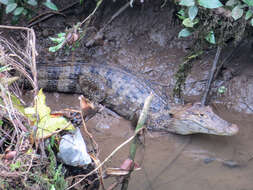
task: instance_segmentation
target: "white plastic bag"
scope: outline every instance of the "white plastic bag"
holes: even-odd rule
[[[74,134],[68,134],[63,136],[60,142],[59,149],[58,157],[62,160],[65,164],[73,166],[83,166],[87,165],[91,163],[91,159],[87,151],[86,145],[83,139],[79,128],[77,128]]]

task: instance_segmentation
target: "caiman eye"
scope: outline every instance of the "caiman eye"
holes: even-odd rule
[[[202,117],[205,115],[201,113],[199,115]]]

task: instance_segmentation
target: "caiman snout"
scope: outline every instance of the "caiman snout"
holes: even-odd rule
[[[237,125],[235,124],[230,124],[230,126],[226,128],[226,134],[228,134],[233,135],[238,133],[239,129]]]
[[[181,134],[187,135],[188,134],[201,133],[226,136],[231,136],[236,134],[239,130],[238,126],[236,124],[232,124],[226,121],[221,118],[216,114],[215,114],[210,106],[201,106],[199,102],[194,104],[190,104],[174,109],[172,114],[173,116],[173,129],[174,129],[176,133]]]

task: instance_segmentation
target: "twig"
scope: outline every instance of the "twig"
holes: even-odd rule
[[[213,64],[210,72],[209,77],[208,83],[205,89],[205,91],[201,101],[201,105],[204,106],[206,102],[207,97],[210,89],[211,84],[213,79],[214,73],[216,69],[217,65],[220,55],[222,48],[219,46],[218,46],[214,61],[213,60]]]
[[[123,179],[122,184],[121,190],[127,190],[130,176],[134,168],[134,161],[136,153],[136,152],[138,145],[138,138],[139,137],[135,136],[131,144],[130,149],[130,159],[133,160],[131,167],[131,168],[128,175]],[[153,94],[150,94],[146,99],[144,105],[144,106],[141,113],[135,130],[135,134],[138,134],[141,129],[142,131],[145,122],[147,118],[148,112],[151,102],[153,98]]]

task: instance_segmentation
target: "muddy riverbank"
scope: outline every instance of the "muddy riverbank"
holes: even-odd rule
[[[238,125],[240,130],[237,135],[230,137],[223,137],[204,135],[181,136],[170,134],[158,134],[148,133],[145,145],[138,153],[138,161],[143,169],[133,174],[129,189],[145,189],[149,190],[158,189],[162,190],[166,189],[179,190],[185,189],[194,190],[198,189],[207,190],[217,189],[222,190],[251,190],[253,186],[252,178],[253,172],[252,158],[253,154],[252,146],[253,142],[252,114],[253,110],[253,69],[252,65],[253,59],[250,41],[244,45],[226,68],[213,85],[210,96],[210,103],[218,115],[227,120]],[[48,48],[54,44],[47,37],[55,35],[87,16],[86,7],[83,11],[79,6],[68,12],[66,17],[55,16],[34,26],[37,38],[38,63],[59,63],[66,60],[73,63],[77,60],[104,62],[121,67],[130,72],[149,81],[158,93],[170,102],[173,102],[172,92],[176,81],[175,74],[192,44],[192,39],[178,39],[177,36],[182,27],[175,23],[173,6],[168,3],[164,8],[160,8],[160,3],[156,6],[148,2],[125,10],[111,23],[105,27],[102,37],[91,46],[86,44],[124,4],[117,2],[109,6],[103,7],[93,21],[93,25],[89,30],[89,35],[82,40],[79,48],[73,53],[63,49],[54,54],[48,52]],[[132,134],[130,122],[121,118],[100,114],[88,122],[88,127],[102,150],[100,157],[102,161],[111,151]],[[187,79],[183,93],[185,101],[200,101],[203,92],[214,55],[210,53],[201,60],[196,60],[193,64],[193,68]],[[71,95],[52,93],[47,95],[48,103],[53,110],[58,110],[71,107],[78,108],[79,103],[78,95]],[[128,146],[119,152],[108,164],[118,167],[128,154]],[[220,86],[225,86],[225,92],[221,94],[217,91]],[[58,4],[61,8],[65,6],[67,2]],[[9,33],[9,38],[17,35]]]

